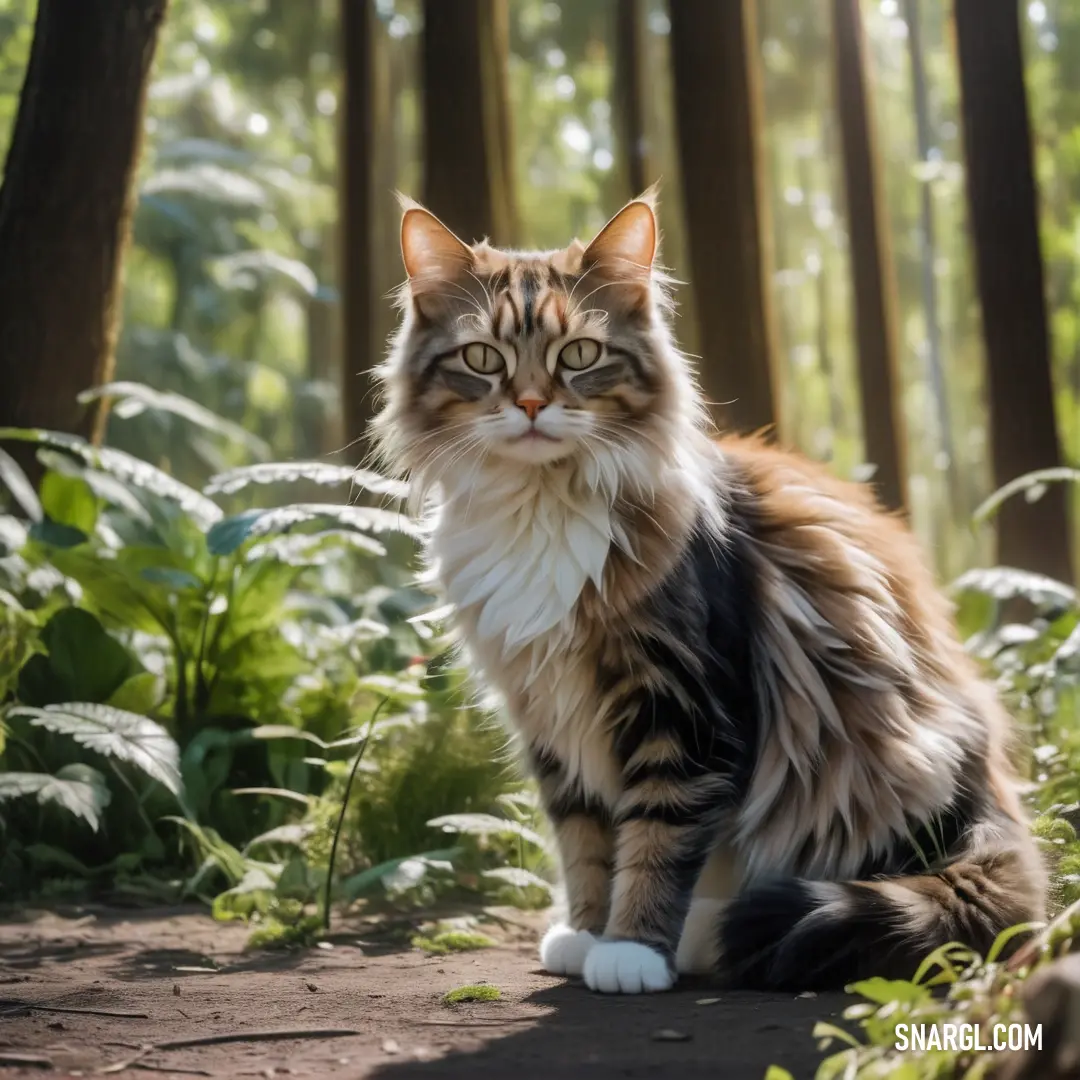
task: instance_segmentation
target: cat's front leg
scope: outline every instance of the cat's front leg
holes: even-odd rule
[[[662,992],[671,988],[676,980],[676,955],[694,887],[716,838],[716,821],[706,808],[715,805],[714,778],[682,776],[665,761],[655,769],[637,770],[637,783],[629,784],[617,812],[615,868],[611,907],[603,938],[593,946],[586,959],[583,976],[590,989],[608,993]]]
[[[587,954],[604,930],[609,915],[614,844],[614,837],[609,814],[601,803],[564,789],[562,774],[539,777],[542,798],[555,832],[566,896],[566,920],[553,924],[543,937],[540,948],[541,963],[547,972],[562,975],[581,975]]]

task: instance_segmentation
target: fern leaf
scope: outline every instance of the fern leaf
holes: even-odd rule
[[[408,490],[407,485],[368,470],[316,461],[268,463],[232,469],[212,477],[202,491],[207,495],[233,494],[252,484],[290,483],[300,481],[329,486],[351,485],[376,494],[383,494],[399,498],[406,497]]]
[[[101,812],[110,804],[111,795],[100,772],[84,764],[71,764],[60,769],[56,774],[12,772],[0,773],[0,803],[17,798],[35,795],[40,804],[55,803],[87,822],[93,831],[99,830]]]
[[[97,447],[74,435],[40,429],[2,427],[0,431],[0,440],[12,439],[55,448],[75,456],[93,468],[113,476],[123,482],[173,502],[190,515],[200,528],[208,529],[223,518],[222,510],[205,496],[148,463],[115,448]]]
[[[182,791],[178,745],[162,726],[146,717],[102,704],[82,703],[65,703],[38,708],[18,705],[8,715],[27,717],[32,725],[60,734],[68,735],[81,745],[97,753],[131,763],[179,797]]]

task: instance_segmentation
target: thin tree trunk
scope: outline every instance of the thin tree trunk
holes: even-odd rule
[[[615,19],[615,91],[613,95],[621,164],[626,176],[626,188],[631,199],[643,192],[656,178],[649,152],[646,133],[645,58],[645,12],[642,0],[616,0]]]
[[[685,212],[688,223],[689,259],[700,333],[701,381],[718,423],[732,430],[756,430],[780,421],[770,250],[765,238],[769,235],[769,205],[762,188],[760,133],[762,109],[754,0],[678,0],[670,5],[672,70]]]
[[[1060,465],[1061,455],[1056,431],[1049,340],[1029,120],[1024,78],[1018,3],[1014,0],[956,0],[955,12],[967,170],[967,190],[987,356],[994,480],[999,485],[1032,470]],[[1005,503],[998,520],[998,556],[1001,563],[1044,573],[1069,582],[1073,577],[1065,485],[1050,485],[1042,498],[1031,505],[1018,498]]]
[[[874,482],[882,502],[892,509],[904,508],[906,501],[906,428],[903,415],[896,326],[897,292],[875,141],[863,31],[858,0],[833,0],[836,88],[850,242],[856,338],[865,451],[867,460],[876,466]]]
[[[509,43],[509,18],[506,0],[425,0],[422,49],[424,197],[426,206],[466,240],[488,239],[504,247],[516,243],[517,229],[511,148],[507,79]]]
[[[927,362],[929,378],[935,402],[940,447],[947,457],[950,486],[955,496],[955,460],[952,429],[942,356],[941,333],[935,265],[937,257],[933,193],[929,179],[920,184],[920,210],[922,239],[920,268],[927,342]],[[933,146],[929,99],[923,55],[920,6],[920,0],[904,0],[905,19],[908,27],[908,40],[919,159],[924,166],[929,164]]]
[[[339,255],[344,336],[342,368],[343,427],[350,459],[356,461],[365,455],[368,422],[374,412],[374,383],[370,373],[382,352],[376,339],[377,301],[373,264],[375,228],[373,174],[376,149],[375,12],[371,0],[341,0],[341,30],[343,42],[344,81],[340,193],[340,213],[343,225],[339,233],[342,246]]]
[[[0,425],[41,426],[101,438],[105,411],[83,409],[75,399],[80,391],[108,380],[113,372],[124,259],[136,197],[134,183],[141,146],[148,79],[167,0],[98,0],[94,4],[56,0],[39,0],[34,36],[0,196]]]

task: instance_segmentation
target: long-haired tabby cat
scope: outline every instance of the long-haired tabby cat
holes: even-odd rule
[[[456,624],[478,677],[501,696],[556,833],[567,900],[566,921],[550,927],[539,951],[548,972],[580,975],[593,990],[629,993],[667,990],[680,972],[717,971],[746,988],[826,988],[866,974],[909,974],[928,950],[955,939],[983,949],[1005,927],[1043,916],[1043,877],[1006,757],[1007,720],[959,645],[949,613],[904,526],[879,510],[869,494],[799,457],[749,439],[711,440],[695,379],[669,334],[667,282],[654,265],[658,230],[651,194],[629,203],[588,245],[526,254],[466,244],[423,208],[407,201],[402,226],[404,318],[381,372],[386,403],[375,424],[384,457],[411,477],[415,495],[430,508],[427,553],[431,571],[455,607]]]

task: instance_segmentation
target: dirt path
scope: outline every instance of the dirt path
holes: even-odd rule
[[[0,1061],[31,1055],[41,1062],[0,1067],[0,1077],[89,1076],[135,1057],[146,1043],[261,1032],[335,1029],[345,1034],[274,1041],[241,1041],[154,1051],[135,1064],[105,1074],[123,1080],[151,1075],[235,1077],[285,1076],[391,1080],[450,1077],[490,1080],[650,1078],[761,1080],[769,1063],[783,1064],[798,1078],[811,1077],[818,1058],[810,1032],[815,1020],[838,1016],[844,1001],[839,997],[799,998],[718,991],[700,983],[659,997],[614,998],[591,995],[582,985],[544,975],[535,962],[536,927],[517,912],[495,948],[434,958],[400,945],[383,944],[369,923],[335,935],[330,946],[283,953],[244,952],[245,929],[213,923],[203,912],[175,911],[142,913],[102,912],[72,919],[48,915],[0,924]],[[485,982],[500,989],[501,1001],[447,1007],[440,996],[452,988]],[[116,1013],[41,1011],[33,1005]]]

